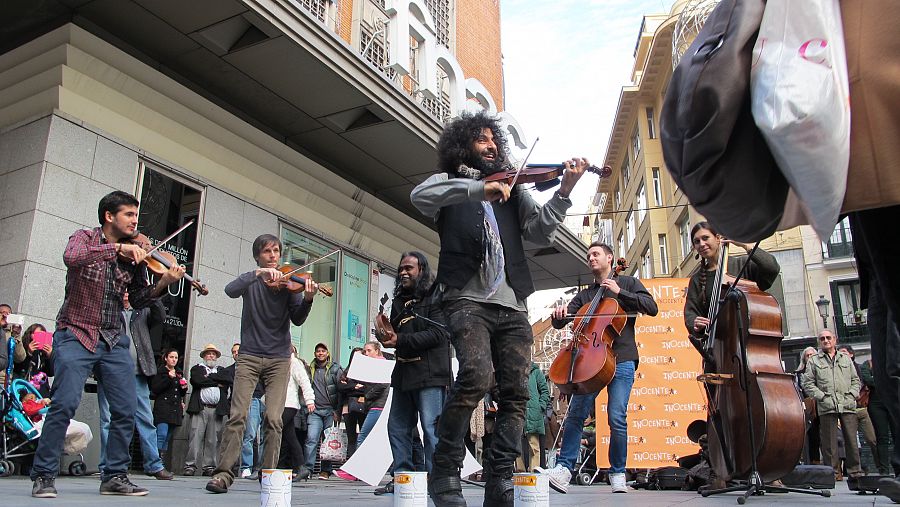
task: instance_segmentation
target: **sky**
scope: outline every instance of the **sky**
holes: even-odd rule
[[[586,157],[597,166],[602,165],[622,86],[630,85],[635,47],[644,14],[668,14],[675,0],[501,0],[501,37],[505,82],[504,109],[517,119],[529,144],[540,137],[528,162],[557,163],[576,156]],[[568,213],[585,213],[596,189],[597,176],[585,175],[572,193],[573,205]],[[528,299],[532,322],[550,313],[544,307],[556,300],[564,290],[538,292]],[[553,190],[535,196],[540,203],[550,198]]]

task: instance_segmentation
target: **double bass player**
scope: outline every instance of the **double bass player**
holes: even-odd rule
[[[635,312],[655,316],[658,312],[658,307],[652,296],[637,278],[624,275],[613,276],[613,253],[611,247],[597,241],[589,246],[587,261],[595,280],[591,286],[579,292],[566,307],[559,307],[553,312],[552,326],[557,329],[563,328],[580,308],[590,303],[598,291],[603,291],[602,297],[616,299],[621,307],[628,315],[625,326],[613,342],[616,364],[615,375],[607,387],[609,401],[607,406],[608,422],[610,428],[609,469],[612,492],[627,493],[624,471],[627,457],[627,407],[639,359],[639,355],[635,340]],[[549,476],[550,484],[557,492],[566,493],[579,452],[584,422],[595,402],[598,392],[584,394],[574,394],[571,400],[562,430],[563,434],[559,457],[554,468],[540,471]]]

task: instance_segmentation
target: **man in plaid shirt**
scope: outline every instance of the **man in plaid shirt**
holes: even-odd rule
[[[132,483],[125,474],[130,461],[129,448],[132,437],[136,407],[134,365],[129,351],[130,340],[121,330],[121,313],[123,309],[123,294],[128,291],[131,305],[136,308],[146,307],[157,299],[168,285],[182,277],[185,268],[175,265],[153,285],[149,284],[146,266],[142,262],[147,254],[139,245],[118,242],[135,236],[139,201],[127,192],[115,191],[102,198],[97,211],[101,227],[77,231],[71,235],[62,258],[67,267],[65,299],[57,317],[57,326],[53,337],[55,377],[53,384],[53,403],[47,415],[35,455],[31,476],[33,483],[32,497],[53,498],[58,495],[54,484],[67,427],[80,402],[83,387],[91,371],[99,372],[110,407],[111,414],[106,464],[101,473],[100,494],[110,495],[143,496],[149,491]]]

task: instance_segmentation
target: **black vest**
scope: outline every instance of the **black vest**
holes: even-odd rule
[[[437,224],[441,242],[441,246],[436,283],[443,283],[453,288],[462,289],[478,272],[484,256],[484,212],[481,202],[466,202],[441,208]],[[535,291],[525,255],[518,214],[519,198],[518,192],[514,191],[509,201],[504,204],[494,204],[493,208],[499,227],[505,262],[506,280],[519,300],[523,300]]]

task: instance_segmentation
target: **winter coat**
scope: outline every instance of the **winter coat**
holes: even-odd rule
[[[291,360],[290,375],[288,381],[286,398],[285,399],[285,408],[291,408],[300,409],[300,396],[302,393],[303,405],[314,404],[315,399],[309,376],[306,371],[303,364],[298,358],[292,356]],[[303,413],[306,413],[305,408]]]
[[[166,317],[166,311],[161,301],[157,300],[145,308],[133,309],[130,320],[131,344],[134,348],[137,360],[135,365],[136,373],[148,377],[153,377],[157,372],[156,358],[154,354],[150,332],[150,327],[163,323]],[[123,315],[122,330],[125,331],[124,317]]]
[[[230,384],[223,383],[227,375],[220,375],[217,382],[214,372],[208,376],[206,368],[202,364],[197,364],[190,369],[190,382],[192,390],[187,409],[188,414],[196,414],[201,412],[203,407],[200,397],[201,389],[208,387],[219,387],[220,391],[220,398],[215,410],[216,416],[228,416],[230,409],[230,402],[228,395]],[[225,368],[219,367],[218,370],[222,370]]]
[[[526,406],[525,434],[536,434],[543,435],[545,432],[545,414],[550,404],[550,393],[546,379],[543,373],[534,362],[532,363],[530,373],[528,379],[529,396]]]
[[[338,383],[343,374],[342,368],[337,364],[332,362],[330,357],[325,361],[326,375],[326,393],[329,399],[332,409],[339,412],[341,407],[341,397],[338,391]],[[314,389],[314,384],[316,365],[316,361],[314,358],[309,365],[309,380]]]
[[[390,322],[397,333],[396,364],[392,374],[391,384],[396,390],[409,391],[429,387],[447,387],[450,382],[450,356],[449,333],[446,329],[415,316],[419,315],[439,323],[445,323],[445,318],[439,304],[435,303],[432,297],[428,297],[419,302],[410,295],[401,294],[393,299]]]
[[[820,352],[809,358],[802,382],[804,393],[817,401],[817,413],[820,415],[850,413],[856,413],[857,398],[861,387],[861,383],[851,357],[837,351],[832,359],[826,352]]]
[[[169,377],[167,368],[163,367],[159,372],[150,379],[149,385],[151,392],[155,397],[153,409],[154,425],[158,425],[163,423],[175,426],[181,426],[183,418],[183,411],[182,404],[187,391],[187,385],[182,386],[180,382],[184,379],[182,371],[177,369],[175,378]]]

